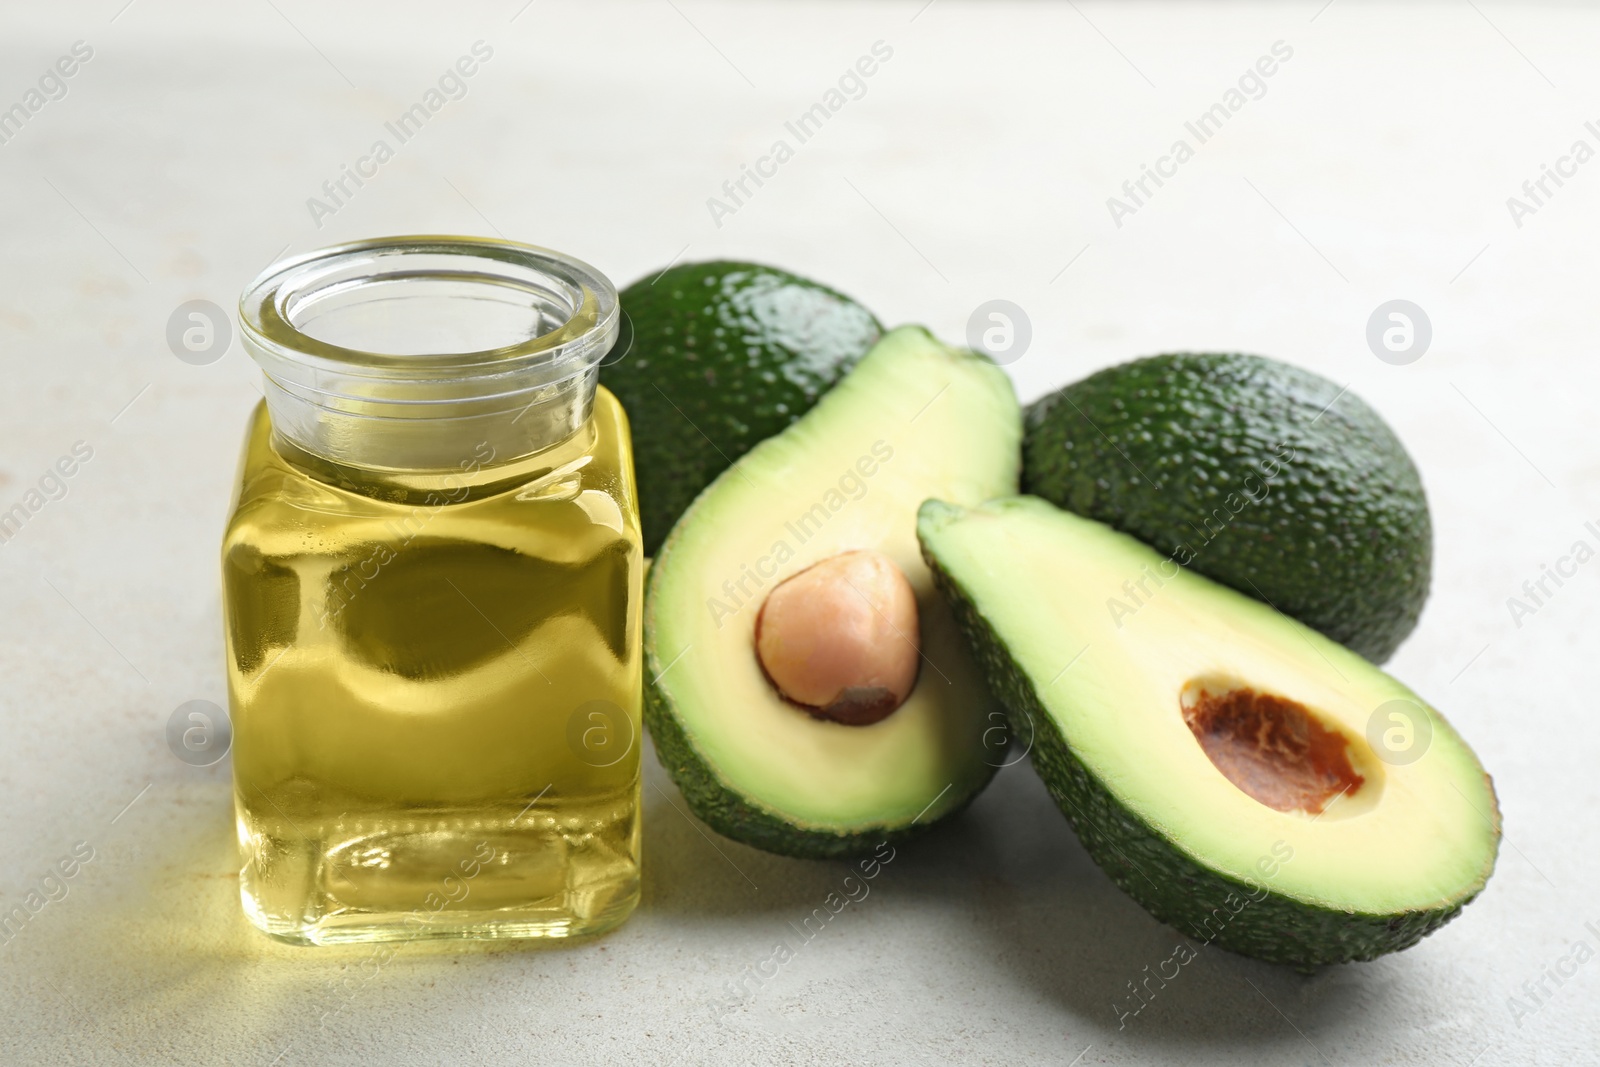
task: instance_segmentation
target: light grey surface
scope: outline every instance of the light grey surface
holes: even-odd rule
[[[1,1061],[24,1063],[1070,1063],[1455,1064],[1600,1062],[1600,963],[1586,962],[1536,1006],[1523,989],[1600,929],[1594,561],[1517,624],[1506,603],[1600,521],[1594,306],[1600,161],[1586,163],[1517,227],[1505,201],[1582,139],[1598,147],[1597,13],[1478,2],[1385,9],[1346,2],[1261,5],[646,2],[347,5],[97,0],[96,4],[8,6],[0,16],[0,107],[8,107],[80,38],[95,55],[0,153],[0,511],[81,440],[94,455],[0,552],[0,694],[7,733],[0,751],[0,904],[14,905],[80,840],[95,856],[0,952]],[[1420,627],[1390,668],[1447,712],[1496,777],[1508,831],[1496,879],[1464,916],[1408,953],[1305,977],[1209,949],[1120,1031],[1112,1004],[1177,942],[1090,864],[1026,766],[1006,771],[963,820],[911,846],[747,1003],[727,1004],[727,989],[842,882],[843,866],[784,861],[706,835],[648,755],[645,903],[620,932],[580,948],[407,948],[375,972],[361,950],[293,951],[256,935],[240,916],[226,764],[195,770],[170,755],[162,731],[177,704],[224,698],[215,554],[255,372],[237,345],[209,367],[180,363],[163,341],[169,313],[189,298],[225,305],[277,253],[380,232],[498,232],[580,254],[623,284],[678,257],[753,256],[818,276],[863,299],[888,322],[922,321],[954,340],[982,300],[1013,299],[1032,318],[1033,346],[1012,368],[1024,399],[1121,358],[1175,348],[1243,349],[1282,356],[1349,385],[1393,421],[1422,468],[1437,522],[1436,589]],[[316,226],[305,203],[480,38],[494,58],[335,215]],[[881,39],[894,55],[755,195],[716,225],[705,203]],[[1116,227],[1106,204],[1280,39],[1294,55],[1146,204]],[[1380,363],[1363,340],[1369,313],[1391,298],[1415,300],[1432,319],[1433,347],[1409,367]]]

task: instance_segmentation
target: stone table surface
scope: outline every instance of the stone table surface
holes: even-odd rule
[[[24,502],[29,520],[0,546],[0,697],[7,738],[0,750],[0,906],[18,906],[75,847],[93,855],[0,948],[1,1061],[17,1063],[701,1063],[1462,1064],[1600,1062],[1600,883],[1596,604],[1600,519],[1600,449],[1594,429],[1600,123],[1600,13],[1574,5],[1159,4],[894,2],[366,3],[100,1],[6,5],[0,16],[0,109],[24,106],[0,145],[0,511]],[[1184,348],[1268,352],[1345,383],[1393,422],[1423,470],[1436,524],[1435,590],[1419,626],[1389,669],[1446,711],[1496,777],[1507,829],[1496,878],[1461,918],[1407,953],[1306,976],[1207,949],[1138,1014],[1119,1019],[1129,983],[1172,952],[1177,936],[1120,893],[1090,861],[1026,764],[1007,769],[964,817],[900,851],[871,889],[746,998],[727,992],[842,881],[844,866],[785,860],[707,836],[647,753],[645,897],[635,917],[613,935],[583,946],[407,948],[378,969],[358,950],[297,950],[264,940],[240,916],[227,761],[194,769],[167,750],[166,721],[187,700],[224,701],[216,552],[244,419],[257,398],[257,372],[237,343],[206,366],[179,361],[165,341],[169,316],[186,300],[231,306],[245,282],[280,253],[396,231],[497,233],[574,252],[623,283],[675,261],[731,255],[773,261],[859,296],[887,322],[919,321],[956,340],[982,301],[1011,299],[1031,321],[1031,346],[1010,367],[1023,399],[1135,355]],[[1378,360],[1365,339],[1369,316],[1389,299],[1412,300],[1432,322],[1429,348],[1405,366]],[[385,131],[480,40],[493,55],[403,143]],[[818,103],[835,108],[804,142],[785,126]],[[875,45],[888,54],[869,79],[840,81]],[[323,188],[358,166],[370,177],[335,200]],[[1187,126],[1221,102],[1226,112],[1203,139]],[[88,455],[58,484],[48,472],[75,449]]]

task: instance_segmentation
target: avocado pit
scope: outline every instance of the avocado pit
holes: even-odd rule
[[[783,697],[818,718],[856,727],[880,722],[904,703],[917,683],[920,635],[915,594],[904,574],[885,554],[873,550],[853,550],[829,557],[784,580],[769,593],[755,622],[756,655],[765,675]]]
[[[1204,687],[1187,689],[1182,700],[1184,720],[1209,759],[1230,782],[1257,801],[1280,812],[1301,811],[1318,816],[1336,799],[1355,795],[1366,780],[1351,764],[1348,739],[1340,732],[1326,728],[1313,713],[1295,701],[1240,686],[1217,691]]]

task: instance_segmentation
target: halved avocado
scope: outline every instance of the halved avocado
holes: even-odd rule
[[[977,354],[945,347],[920,328],[904,327],[890,332],[806,415],[741,458],[702,493],[670,534],[651,569],[645,603],[645,716],[660,758],[694,811],[718,833],[768,851],[810,858],[849,855],[932,824],[964,807],[987,783],[1003,758],[1003,711],[993,702],[919,553],[915,529],[918,505],[932,495],[972,504],[1016,490],[1020,464],[1021,412],[1004,371]],[[872,550],[885,556],[910,580],[920,632],[920,672],[907,700],[880,721],[858,726],[826,720],[780,696],[757,658],[755,627],[767,595],[779,584],[813,565],[854,550]]]
[[[918,527],[924,553],[1012,719],[1014,739],[1031,742],[1033,763],[1089,852],[1117,884],[1157,917],[1194,937],[1257,958],[1305,967],[1373,957],[1410,946],[1453,917],[1483,888],[1496,860],[1500,820],[1492,784],[1467,744],[1419,697],[1357,654],[1266,605],[1184,569],[1137,540],[1032,497],[1015,497],[970,510],[931,500],[922,507]]]

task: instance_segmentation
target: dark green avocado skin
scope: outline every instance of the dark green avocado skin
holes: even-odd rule
[[[1120,804],[1107,784],[1077,758],[1044,705],[1038,689],[985,618],[972,592],[951,577],[923,536],[924,557],[995,697],[1005,706],[1014,743],[1031,744],[1029,759],[1088,853],[1116,885],[1157,918],[1202,943],[1215,944],[1233,952],[1309,972],[1322,965],[1371,959],[1412,946],[1451,920],[1481,891],[1482,882],[1468,895],[1434,908],[1395,914],[1369,914],[1321,907],[1254,887],[1210,869]],[[918,532],[938,523],[947,505],[930,499],[921,509]]]
[[[1248,354],[1181,354],[1157,355],[1106,369],[1037,401],[1026,412],[1022,490],[1139,538],[1197,572],[1268,603],[1379,664],[1388,659],[1419,619],[1429,589],[1432,551],[1431,520],[1420,477],[1404,447],[1381,417],[1346,388],[1289,364]]]
[[[754,445],[778,433],[812,407],[878,340],[883,328],[870,312],[846,296],[815,282],[769,267],[745,262],[713,261],[678,265],[635,282],[620,294],[624,320],[618,342],[599,377],[618,398],[629,416],[633,436],[645,554],[654,555],[674,523],[703,488]]]

